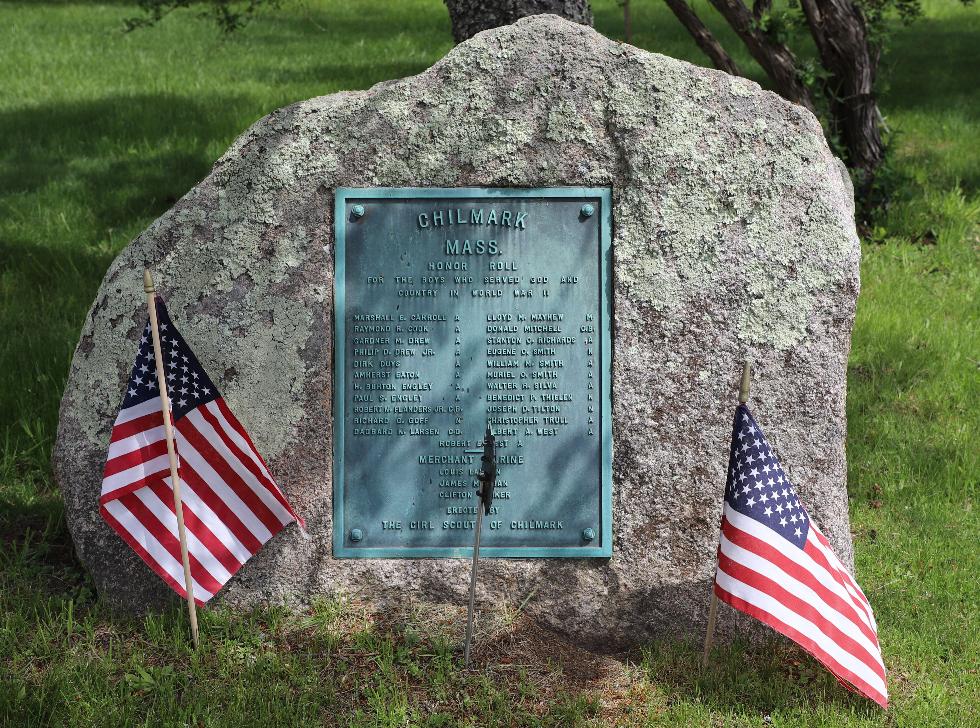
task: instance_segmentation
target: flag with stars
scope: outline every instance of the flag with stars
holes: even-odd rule
[[[155,298],[163,361],[170,400],[183,510],[195,601],[203,605],[271,538],[292,521],[303,523],[287,502],[244,428],[236,419],[170,319],[161,298]],[[113,426],[100,499],[100,512],[106,521],[162,579],[186,599],[169,460],[149,321],[143,332],[122,405]]]
[[[736,410],[724,504],[714,592],[720,600],[762,621],[799,644],[834,674],[842,684],[887,708],[887,690],[875,620],[868,600],[809,516],[749,408],[742,404]]]

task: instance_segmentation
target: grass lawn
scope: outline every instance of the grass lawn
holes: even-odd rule
[[[926,15],[910,28],[897,28],[883,63],[888,85],[881,106],[892,131],[894,199],[864,242],[863,283],[849,371],[849,487],[858,576],[876,609],[894,705],[886,714],[841,689],[815,663],[791,648],[727,647],[707,674],[699,672],[696,644],[659,643],[622,661],[590,655],[542,635],[516,615],[481,644],[482,669],[464,673],[451,646],[457,635],[411,613],[380,618],[349,602],[324,602],[303,616],[270,610],[242,616],[209,609],[203,613],[204,648],[192,653],[180,611],[133,622],[107,615],[75,561],[49,465],[60,396],[85,312],[111,259],[126,243],[207,173],[213,160],[253,121],[287,102],[420,72],[451,48],[448,17],[440,0],[290,0],[229,39],[184,11],[150,30],[121,34],[122,19],[138,13],[132,2],[0,1],[0,581],[0,721],[7,725],[234,725],[332,723],[359,725],[545,724],[966,726],[976,725],[980,691],[978,480],[980,476],[980,357],[978,263],[980,231],[980,11],[951,0],[926,0]],[[705,60],[658,0],[633,0],[637,45],[705,64]],[[614,38],[622,34],[615,0],[596,0],[596,27]],[[744,68],[754,68],[729,33],[719,32]],[[707,0],[695,1],[707,19]]]

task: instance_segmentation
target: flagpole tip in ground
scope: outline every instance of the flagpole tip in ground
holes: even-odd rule
[[[144,289],[146,293],[151,293],[155,292],[155,288],[151,273],[148,268],[144,268],[144,274],[143,278],[144,282]]]
[[[743,368],[739,393],[739,400],[740,404],[744,404],[748,401],[751,375],[751,367],[750,360],[746,359],[743,364]]]

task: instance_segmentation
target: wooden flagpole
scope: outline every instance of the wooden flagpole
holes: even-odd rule
[[[713,576],[712,591],[704,647],[702,667],[706,668],[708,664],[710,651],[712,646],[718,607],[718,599],[714,592],[714,578]],[[748,359],[744,361],[739,393],[739,404],[745,404],[748,400],[750,385],[750,363]]]
[[[144,268],[144,288],[147,298],[156,368],[172,483],[178,534],[182,560],[189,617],[194,647],[199,648],[199,634],[187,542],[183,513],[178,466],[172,425],[170,404],[164,367],[155,302],[155,287],[149,270]]]

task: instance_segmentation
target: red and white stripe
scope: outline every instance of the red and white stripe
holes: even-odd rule
[[[843,685],[866,696],[886,709],[888,703],[885,672],[877,636],[877,629],[870,604],[860,588],[832,551],[827,540],[811,521],[806,542],[801,549],[758,521],[733,509],[725,502],[714,591],[720,600],[758,619],[799,644],[832,672]]]
[[[190,411],[174,423],[183,510],[195,601],[205,604],[267,541],[293,520],[303,525],[277,486],[252,441],[220,397]],[[104,519],[140,555],[143,560],[181,596],[186,597],[168,456],[159,396],[121,411],[113,426],[99,506]]]

